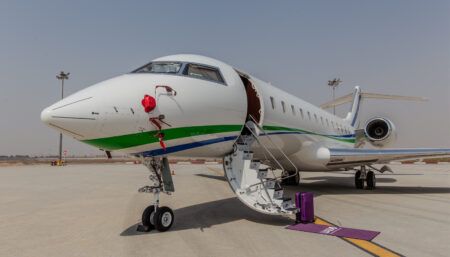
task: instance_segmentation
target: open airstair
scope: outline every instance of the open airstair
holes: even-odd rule
[[[281,184],[282,179],[288,178],[290,176],[276,176],[274,170],[264,164],[259,160],[254,159],[253,153],[250,147],[255,143],[257,143],[264,149],[267,160],[269,155],[271,163],[276,163],[282,171],[282,174],[286,174],[285,169],[269,150],[264,146],[259,138],[261,136],[265,136],[269,137],[259,125],[252,121],[248,121],[245,125],[251,134],[247,135],[241,135],[235,144],[233,153],[227,155],[224,159],[224,165],[225,175],[232,189],[236,194],[239,200],[254,210],[267,214],[292,214],[296,211],[295,202],[290,198],[286,198]],[[278,148],[279,150],[295,168],[296,172],[298,172],[295,166],[283,152]]]

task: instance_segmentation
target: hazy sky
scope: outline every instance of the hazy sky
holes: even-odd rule
[[[350,92],[355,85],[361,85],[364,91],[425,96],[431,101],[423,103],[398,103],[374,101],[366,102],[363,107],[363,118],[378,115],[385,115],[394,121],[399,131],[397,147],[450,147],[450,1],[363,1],[359,0],[349,1],[252,1],[37,1],[1,0],[0,5],[0,154],[45,154],[57,152],[57,132],[43,125],[39,117],[42,109],[58,100],[60,85],[55,76],[61,69],[71,73],[67,86],[67,95],[97,82],[130,71],[154,58],[170,54],[185,53],[201,54],[223,60],[310,102],[319,104],[330,99],[331,91],[326,85],[327,80],[338,75],[345,82],[337,91],[339,95]],[[65,147],[71,154],[94,153],[99,151],[67,138]]]

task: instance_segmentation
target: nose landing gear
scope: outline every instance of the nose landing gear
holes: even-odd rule
[[[142,215],[142,225],[138,226],[137,230],[141,232],[148,232],[156,228],[157,231],[163,232],[169,230],[173,224],[174,220],[174,216],[173,212],[170,208],[165,206],[161,207],[159,205],[160,203],[159,196],[161,192],[170,195],[174,190],[173,180],[172,179],[168,161],[166,157],[162,158],[153,158],[144,160],[144,165],[149,169],[150,173],[149,179],[154,183],[150,186],[148,185],[139,189],[138,192],[147,193],[152,193],[154,197],[154,201],[152,205],[148,206],[144,211]]]
[[[376,178],[375,173],[371,170],[367,171],[365,166],[361,166],[361,169],[356,171],[355,176],[355,187],[358,189],[364,189],[364,181],[367,184],[366,189],[371,190],[375,189],[376,185]]]

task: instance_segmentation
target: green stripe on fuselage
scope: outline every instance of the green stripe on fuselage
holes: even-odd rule
[[[133,147],[158,142],[159,140],[157,136],[158,131],[149,131],[145,132],[130,134],[110,137],[85,140],[83,142],[102,149],[111,150],[115,150]],[[160,132],[164,133],[164,140],[166,141],[176,139],[198,136],[212,134],[232,132],[241,132],[243,125],[208,125],[206,126],[200,126],[184,127],[164,129]],[[269,131],[292,132],[298,132],[306,134],[322,136],[343,142],[350,143],[355,143],[355,138],[345,138],[328,135],[323,135],[299,129],[276,126],[263,126],[264,130]]]
[[[114,150],[138,146],[158,142],[159,140],[157,136],[158,131],[148,131],[137,133],[111,137],[85,140],[83,142],[103,149]],[[160,132],[164,133],[164,139],[165,141],[196,136],[230,132],[238,132],[242,129],[243,125],[210,125],[208,126],[200,126],[184,127],[164,129]]]
[[[297,132],[305,134],[321,136],[325,137],[339,141],[347,143],[355,143],[355,139],[354,137],[350,138],[344,138],[340,136],[336,136],[320,134],[299,129],[294,128],[290,128],[278,126],[273,126],[267,125],[269,126],[263,126],[263,128],[265,131],[269,131],[292,132]]]

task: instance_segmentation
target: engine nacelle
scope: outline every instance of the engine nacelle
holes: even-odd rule
[[[385,118],[376,117],[369,120],[367,122],[364,129],[367,140],[373,145],[379,147],[383,147],[394,141],[395,141],[396,136],[394,124],[389,120]]]

